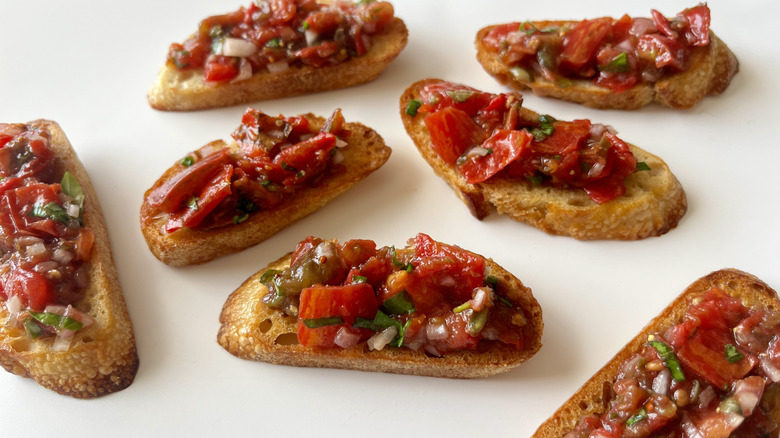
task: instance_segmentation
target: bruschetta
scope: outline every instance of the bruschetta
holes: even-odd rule
[[[139,364],[133,330],[112,257],[108,234],[97,197],[86,172],[59,125],[53,121],[37,120],[24,124],[0,124],[0,244],[2,248],[0,263],[0,365],[9,372],[33,379],[46,388],[77,398],[91,398],[122,390],[133,382]]]
[[[528,21],[488,26],[478,31],[475,42],[477,58],[487,72],[500,82],[517,90],[530,89],[537,95],[557,98],[595,108],[638,109],[654,101],[675,109],[690,108],[707,96],[721,94],[726,90],[739,67],[737,59],[724,42],[710,30],[710,10],[705,3],[682,11],[671,20],[654,9],[651,18],[632,18],[625,14],[620,20],[607,17],[580,21]]]
[[[780,302],[774,289],[752,275],[732,269],[724,269],[710,274],[696,281],[672,302],[550,417],[532,435],[537,438],[620,437],[674,436],[719,438],[736,437],[776,437],[780,432]]]
[[[197,264],[250,247],[266,239],[283,228],[316,211],[366,177],[385,163],[392,152],[378,133],[360,123],[346,123],[339,108],[327,119],[311,114],[289,117],[267,115],[261,111],[249,108],[244,114],[240,125],[232,134],[234,142],[214,141],[186,155],[166,171],[145,194],[140,213],[141,230],[151,251],[162,262],[174,266]]]
[[[453,378],[484,377],[511,370],[534,355],[540,348],[543,328],[542,311],[532,292],[515,277],[491,260],[455,246],[441,243],[424,234],[419,234],[404,248],[380,247],[370,240],[350,240],[342,243],[310,237],[299,243],[294,251],[253,275],[228,297],[221,314],[218,341],[228,352],[240,358],[294,366],[335,368]]]
[[[408,33],[403,21],[395,16],[393,6],[388,2],[371,0],[354,3],[340,0],[319,3],[314,0],[260,0],[231,13],[209,17],[202,21],[193,35],[182,43],[174,43],[170,47],[167,59],[148,95],[150,106],[162,110],[192,110],[220,107],[349,87],[374,80],[393,61],[406,45]]]
[[[675,227],[687,208],[686,196],[679,182],[661,159],[620,139],[613,128],[586,120],[560,121],[549,115],[541,115],[522,107],[522,96],[517,93],[493,94],[437,79],[426,79],[411,85],[400,98],[400,113],[406,130],[422,156],[439,176],[448,183],[479,220],[490,214],[492,204],[498,212],[552,234],[570,236],[581,240],[602,239],[634,240],[660,235]]]

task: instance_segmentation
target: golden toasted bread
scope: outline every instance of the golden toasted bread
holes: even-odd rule
[[[220,317],[220,329],[217,337],[219,344],[232,354],[240,358],[285,365],[305,367],[322,367],[452,378],[470,378],[485,377],[511,370],[534,355],[540,349],[543,329],[542,311],[532,292],[515,277],[490,259],[486,259],[490,274],[498,279],[496,289],[522,311],[527,323],[522,327],[516,327],[523,339],[523,347],[519,350],[496,341],[481,341],[477,350],[464,350],[448,352],[441,357],[434,357],[421,350],[387,347],[381,350],[370,350],[365,341],[352,348],[319,348],[302,346],[297,341],[297,318],[266,306],[261,299],[270,292],[260,279],[267,270],[280,270],[290,266],[292,254],[288,254],[252,276],[230,295],[223,307]]]
[[[513,73],[511,67],[501,61],[497,52],[489,49],[484,43],[485,36],[497,25],[481,28],[476,35],[475,44],[478,60],[485,70],[499,82],[516,90],[531,89],[535,95],[560,99],[599,109],[638,109],[654,101],[671,108],[684,109],[692,107],[708,95],[716,95],[724,92],[739,69],[738,60],[723,41],[710,30],[710,42],[707,46],[695,47],[691,50],[688,70],[675,73],[667,73],[654,83],[639,83],[622,92],[615,92],[610,89],[595,85],[592,80],[568,80],[564,82],[555,82],[547,80],[538,74],[531,78]],[[531,23],[538,29],[553,27],[573,26],[577,21],[536,21]]]
[[[182,228],[170,234],[164,228],[168,218],[164,215],[149,217],[141,216],[141,230],[152,253],[164,263],[174,266],[182,266],[202,263],[220,256],[236,252],[260,243],[277,232],[321,208],[383,165],[389,158],[391,151],[379,134],[362,124],[352,122],[344,125],[350,134],[343,139],[348,145],[339,149],[345,158],[340,164],[346,169],[342,172],[327,176],[314,187],[301,188],[275,208],[252,213],[247,220],[238,224],[206,229]],[[315,129],[319,129],[325,121],[322,117],[307,114],[303,115]],[[160,185],[175,172],[176,164],[166,171],[147,193]],[[216,147],[239,148],[235,142],[227,143],[220,140],[211,143]],[[146,196],[141,211],[147,210],[148,202]]]
[[[408,32],[403,20],[394,17],[383,34],[373,36],[370,50],[364,55],[352,58],[343,63],[321,67],[305,66],[292,66],[285,71],[274,73],[265,71],[256,73],[246,80],[217,85],[207,85],[203,79],[203,69],[180,71],[167,63],[160,71],[155,83],[147,95],[149,103],[155,109],[163,110],[182,111],[221,107],[350,87],[371,81],[377,78],[397,56],[407,43]]]
[[[85,196],[83,217],[83,224],[93,232],[95,239],[88,267],[88,285],[81,300],[73,305],[94,319],[94,323],[76,331],[70,347],[67,351],[55,351],[53,347],[54,337],[31,338],[23,328],[5,326],[10,316],[6,306],[0,305],[0,365],[9,372],[36,380],[41,385],[62,394],[78,398],[90,398],[104,395],[124,389],[132,383],[139,365],[133,329],[120,286],[111,251],[109,238],[98,199],[86,171],[59,125],[53,121],[37,120],[28,124],[48,131],[51,136],[50,146],[56,155],[54,174],[60,179],[66,170],[74,175],[80,184]]]
[[[643,161],[650,167],[649,171],[635,172],[624,180],[626,191],[624,195],[603,204],[596,203],[581,189],[563,188],[535,185],[525,180],[497,175],[484,182],[475,184],[468,183],[456,167],[443,161],[432,147],[429,133],[422,114],[411,116],[405,112],[409,102],[420,97],[420,92],[426,85],[440,81],[439,79],[426,79],[411,85],[400,98],[400,112],[405,128],[423,157],[438,175],[448,183],[468,207],[474,216],[481,220],[489,214],[492,204],[500,214],[506,214],[514,220],[524,222],[551,234],[570,236],[582,240],[605,239],[634,240],[663,234],[675,227],[687,209],[687,200],[680,183],[661,159],[633,145],[628,146],[638,161]],[[522,107],[523,118],[531,120],[538,118],[537,114]]]
[[[609,401],[607,397],[620,365],[647,344],[649,335],[659,333],[663,334],[666,327],[679,323],[691,303],[715,286],[733,297],[741,300],[743,305],[749,308],[767,309],[776,311],[780,310],[780,300],[774,290],[761,280],[750,274],[734,269],[723,269],[712,273],[695,281],[676,298],[657,316],[651,321],[602,368],[597,372],[548,419],[536,431],[532,437],[542,438],[563,437],[576,426],[584,416],[593,414],[599,415],[605,412]],[[776,406],[772,414],[777,422],[780,418],[780,406]]]

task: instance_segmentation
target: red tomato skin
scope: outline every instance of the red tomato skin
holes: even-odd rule
[[[205,183],[207,181],[222,169],[222,166],[230,163],[229,148],[223,148],[215,153],[207,156],[188,167],[184,167],[161,184],[150,190],[146,197],[147,203],[150,207],[169,213],[175,212],[183,206],[186,201],[200,191]]]
[[[207,60],[204,69],[204,80],[207,82],[222,82],[230,80],[238,76],[239,74],[239,59],[235,57],[230,57],[217,55]]]
[[[492,151],[487,155],[482,157],[475,157],[471,159],[467,159],[460,167],[461,172],[469,183],[474,184],[483,182],[499,172],[520,156],[524,148],[528,147],[533,140],[533,136],[526,130],[496,130],[493,135],[482,143],[482,147]]]
[[[47,305],[55,303],[56,297],[54,290],[47,280],[39,273],[21,268],[15,268],[1,278],[0,284],[2,285],[2,294],[7,298],[17,295],[22,303],[23,308],[27,308],[39,312],[44,311]]]
[[[378,309],[373,287],[367,283],[358,283],[341,286],[325,286],[317,285],[301,290],[298,320],[298,340],[301,345],[308,347],[333,348],[337,346],[333,341],[340,327],[345,325],[351,327],[357,317],[373,319]],[[344,324],[334,325],[311,329],[306,326],[303,321],[309,319],[328,317],[339,316],[344,320]]]
[[[182,226],[187,227],[196,227],[232,192],[230,183],[233,172],[233,167],[229,164],[225,164],[218,173],[209,180],[201,190],[197,197],[196,208],[188,207],[174,216],[166,229],[169,233],[175,231]]]
[[[607,17],[590,20],[584,20],[579,23],[564,37],[563,48],[560,56],[559,67],[565,71],[576,72],[584,68],[595,60],[596,51],[604,40],[610,34],[612,26],[612,19]]]
[[[460,156],[473,146],[480,145],[488,136],[466,112],[454,107],[447,107],[425,117],[425,123],[430,135],[431,145],[438,155],[448,164],[455,164]]]
[[[708,45],[710,41],[709,34],[710,20],[711,22],[710,10],[706,4],[701,4],[691,8],[687,9],[681,13],[689,25],[687,25],[684,33],[687,40],[692,46],[704,46]]]

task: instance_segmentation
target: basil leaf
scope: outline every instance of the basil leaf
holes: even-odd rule
[[[643,161],[639,161],[636,165],[636,170],[639,171],[647,171],[651,170],[650,166],[645,162]]]
[[[422,106],[422,102],[420,100],[414,99],[409,101],[406,108],[405,113],[410,116],[415,116],[420,106]]]
[[[30,315],[36,320],[44,324],[60,329],[75,331],[83,328],[83,324],[75,319],[48,312],[37,312],[29,311]]]
[[[32,216],[50,219],[66,224],[68,224],[72,218],[68,215],[65,209],[61,206],[53,202],[44,205],[39,203],[34,205],[30,213]]]
[[[26,330],[28,334],[32,339],[36,339],[42,335],[42,330],[40,326],[35,322],[33,318],[27,318],[23,321],[23,325]]]
[[[623,52],[614,57],[608,64],[598,66],[598,70],[610,73],[621,73],[628,72],[630,69],[628,62],[627,54]]]
[[[63,176],[61,183],[62,192],[66,195],[74,199],[78,203],[79,207],[83,207],[83,204],[85,196],[83,192],[82,188],[77,179],[71,173],[66,171]]]
[[[379,327],[383,329],[393,326],[397,328],[398,333],[396,336],[388,345],[395,347],[399,347],[403,344],[405,328],[408,327],[410,320],[404,326],[398,321],[385,314],[380,310],[376,314],[373,322]]]
[[[415,312],[415,307],[411,297],[407,291],[403,290],[387,299],[382,303],[382,308],[386,310],[390,314],[407,314]]]
[[[352,327],[368,329],[374,331],[379,331],[381,328],[371,319],[360,317],[356,317]]]
[[[626,426],[631,426],[639,422],[640,421],[647,419],[648,417],[647,413],[644,407],[642,407],[637,414],[636,414],[632,416],[626,420]]]
[[[194,158],[190,155],[189,155],[185,157],[178,163],[186,167],[189,167],[193,165],[194,163]]]
[[[725,354],[728,361],[733,364],[743,359],[744,355],[740,353],[735,345],[731,344],[725,344]]]
[[[357,275],[353,275],[352,280],[352,284],[366,283],[368,279],[366,278],[368,277]]]
[[[652,340],[648,343],[656,349],[664,363],[671,373],[673,379],[678,382],[685,381],[686,378],[679,362],[672,348],[661,341]]]
[[[302,321],[307,328],[314,329],[329,326],[342,324],[345,322],[341,316],[332,316],[330,317],[323,317],[319,318],[303,319]]]
[[[394,265],[399,268],[408,272],[412,272],[413,268],[414,268],[412,264],[411,263],[405,264],[399,261],[397,258],[396,250],[394,246],[391,247],[392,251],[392,260]]]

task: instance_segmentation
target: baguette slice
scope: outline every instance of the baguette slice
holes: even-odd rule
[[[353,58],[343,63],[319,68],[308,66],[292,67],[280,73],[261,72],[253,75],[246,80],[214,86],[208,85],[204,82],[202,69],[198,70],[181,72],[166,63],[160,71],[154,84],[147,96],[150,106],[158,110],[183,111],[221,107],[350,87],[371,81],[377,78],[398,55],[407,43],[408,33],[405,23],[395,16],[388,26],[385,33],[372,37],[372,47],[365,55]]]
[[[521,329],[525,343],[522,351],[496,343],[481,342],[478,350],[450,352],[439,358],[432,357],[421,351],[414,351],[408,348],[397,348],[387,347],[380,351],[369,351],[365,341],[350,349],[304,347],[297,343],[297,318],[286,315],[280,311],[268,308],[261,300],[268,292],[268,288],[259,280],[265,271],[271,269],[280,270],[290,266],[291,252],[253,275],[231,294],[224,305],[220,317],[220,328],[216,339],[228,352],[240,358],[290,366],[334,368],[452,378],[471,378],[486,377],[511,370],[534,355],[540,349],[543,329],[542,311],[531,290],[523,285],[518,279],[490,259],[485,259],[491,274],[499,279],[499,285],[507,298],[522,309],[528,324]]]
[[[536,186],[524,180],[511,179],[495,176],[483,183],[469,184],[455,167],[444,162],[432,147],[430,137],[422,115],[410,116],[405,111],[410,100],[419,98],[421,90],[428,84],[440,81],[439,79],[426,79],[411,85],[400,98],[400,114],[407,132],[414,142],[420,153],[437,174],[448,183],[476,218],[481,219],[489,215],[491,203],[500,214],[506,214],[514,220],[527,223],[550,234],[570,236],[582,240],[607,239],[634,240],[663,234],[675,227],[687,209],[687,200],[682,187],[663,160],[633,145],[628,145],[638,161],[643,161],[648,164],[651,170],[634,173],[625,179],[626,192],[623,196],[602,204],[594,203],[583,190]],[[534,119],[539,115],[522,107],[523,118]]]
[[[139,365],[133,329],[125,302],[112,256],[108,234],[98,199],[87,173],[61,128],[55,121],[37,120],[28,124],[50,131],[51,137],[51,147],[57,156],[55,173],[59,179],[66,170],[71,172],[79,182],[85,195],[84,226],[91,229],[95,237],[94,246],[88,272],[89,285],[81,301],[74,305],[94,318],[95,323],[76,332],[70,349],[66,351],[52,351],[53,338],[31,339],[24,329],[3,328],[10,315],[4,306],[0,306],[0,365],[9,372],[36,380],[39,384],[61,394],[79,398],[94,398],[124,389],[132,383]]]
[[[173,266],[183,266],[203,263],[224,255],[237,252],[262,242],[277,232],[321,208],[383,165],[389,158],[391,151],[380,135],[373,130],[359,123],[349,122],[344,125],[350,134],[344,139],[348,145],[340,149],[345,158],[341,163],[346,169],[342,172],[325,178],[315,187],[300,188],[292,197],[285,200],[273,210],[265,210],[251,214],[247,220],[239,224],[209,229],[196,229],[184,228],[169,234],[163,229],[168,218],[161,216],[149,221],[141,217],[141,229],[150,250],[163,263]],[[321,117],[305,114],[313,128],[319,129],[326,120]],[[161,184],[173,174],[175,167],[171,166],[147,192]],[[237,143],[218,140],[211,143],[216,146],[238,148]],[[147,203],[146,196],[141,211],[145,209]]]
[[[780,310],[780,300],[775,290],[753,275],[734,269],[723,269],[712,273],[695,281],[676,298],[638,334],[590,379],[548,419],[537,430],[532,437],[541,438],[563,437],[569,431],[575,427],[583,416],[594,413],[603,413],[608,402],[603,396],[605,386],[611,385],[617,372],[619,365],[645,344],[650,334],[663,332],[662,328],[679,322],[693,299],[702,295],[712,287],[718,287],[733,297],[741,299],[746,307],[756,307],[776,310]],[[780,411],[771,413],[775,419],[780,420]]]
[[[621,109],[625,110],[638,109],[654,101],[671,108],[678,109],[691,108],[708,95],[717,95],[724,92],[739,69],[738,60],[723,41],[710,30],[710,45],[693,48],[690,55],[690,68],[683,72],[664,76],[654,84],[640,83],[620,93],[595,85],[591,80],[572,80],[564,87],[557,83],[548,81],[538,75],[530,82],[523,80],[512,74],[510,68],[499,59],[498,54],[488,49],[483,42],[485,37],[495,25],[479,29],[475,41],[478,60],[485,70],[499,82],[516,90],[530,89],[538,96],[551,97],[581,104],[588,107],[600,109]],[[539,30],[552,26],[575,25],[576,21],[538,21],[533,23]]]

